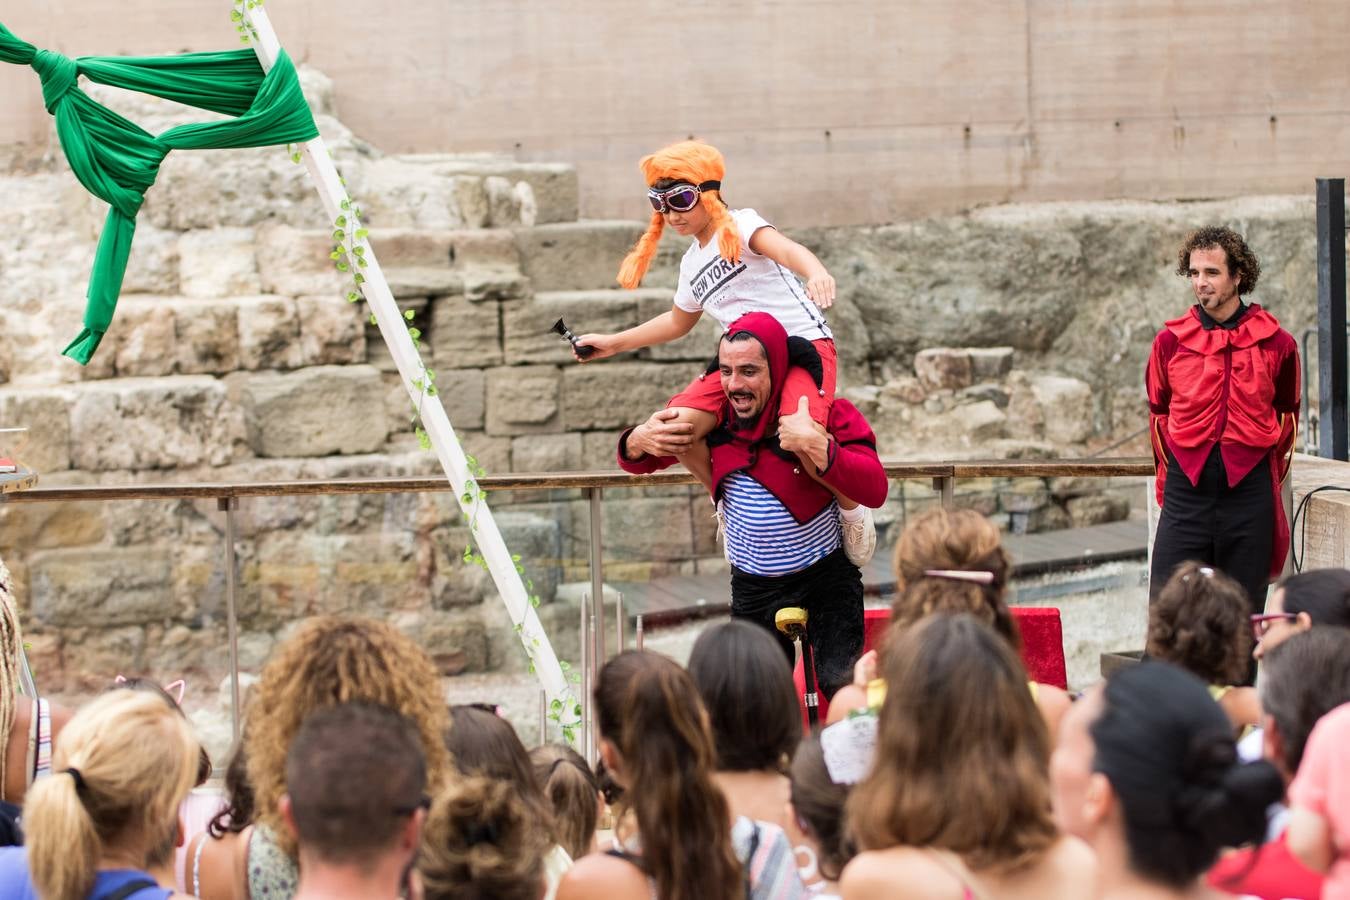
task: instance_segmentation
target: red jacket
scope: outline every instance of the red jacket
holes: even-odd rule
[[[777,447],[775,410],[779,409],[779,399],[788,368],[787,337],[780,324],[767,313],[749,313],[733,323],[727,334],[749,331],[762,343],[768,360],[772,389],[757,426],[747,432],[730,429],[730,410],[724,405],[722,425],[711,433],[708,438],[715,498],[720,497],[723,481],[731,473],[743,470],[771,492],[800,524],[810,521],[835,499],[833,493],[807,474],[798,457]],[[847,400],[835,399],[825,425],[832,438],[828,462],[819,476],[843,495],[866,507],[877,508],[885,502],[889,486],[876,451],[874,434],[862,414]],[[676,458],[645,455],[636,460],[627,459],[624,452],[630,428],[619,439],[617,457],[622,470],[641,475],[663,469],[677,462]]]
[[[1155,338],[1145,374],[1150,413],[1150,434],[1157,473],[1157,501],[1162,504],[1169,449],[1191,484],[1196,484],[1206,459],[1217,443],[1231,488],[1266,457],[1270,462],[1276,509],[1275,540],[1271,564],[1271,577],[1280,574],[1288,550],[1289,532],[1280,487],[1287,476],[1296,435],[1300,398],[1300,373],[1296,341],[1270,313],[1253,303],[1234,329],[1204,328],[1197,306],[1165,325]]]

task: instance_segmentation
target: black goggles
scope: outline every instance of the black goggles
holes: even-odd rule
[[[688,183],[677,184],[664,190],[648,189],[648,199],[653,209],[660,214],[670,211],[689,212],[699,203],[701,192],[720,189],[720,181],[710,180],[696,186]]]

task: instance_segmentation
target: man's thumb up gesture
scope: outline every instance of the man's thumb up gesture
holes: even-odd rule
[[[823,427],[811,418],[807,397],[801,396],[796,411],[779,419],[778,435],[780,444],[784,449],[810,459],[818,469],[823,469],[828,461],[828,453],[829,439]]]

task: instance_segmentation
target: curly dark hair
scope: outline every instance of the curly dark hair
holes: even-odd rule
[[[1149,609],[1147,655],[1183,668],[1210,684],[1229,685],[1242,683],[1246,675],[1253,640],[1249,624],[1249,601],[1245,590],[1233,579],[1221,572],[1196,562],[1185,562],[1178,566]]]
[[[1196,250],[1220,247],[1225,251],[1229,274],[1239,276],[1238,294],[1243,295],[1252,292],[1258,282],[1261,271],[1259,262],[1241,234],[1223,226],[1208,226],[1190,233],[1179,251],[1176,274],[1189,278],[1191,252]]]

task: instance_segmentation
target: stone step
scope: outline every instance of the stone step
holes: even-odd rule
[[[643,233],[646,222],[616,220],[582,220],[515,230],[523,269],[537,292],[601,289],[616,288],[615,278],[622,260]],[[643,283],[644,287],[674,287],[678,270],[678,262],[688,245],[688,239],[666,231],[656,257]]]
[[[570,354],[566,345],[550,328],[561,317],[574,334],[619,332],[652,318],[671,309],[671,291],[660,288],[643,288],[634,291],[612,290],[549,291],[537,293],[525,303],[503,305],[504,362],[509,365],[537,363],[555,364],[569,362]],[[687,336],[671,343],[648,348],[624,357],[662,361],[704,361],[712,355],[716,344],[715,323],[710,327],[699,326]]]
[[[514,185],[521,183],[528,185],[535,205],[535,223],[542,224],[576,221],[578,214],[579,183],[575,168],[570,164],[556,163],[522,162],[509,157],[486,154],[410,154],[395,157],[401,162],[424,166],[437,176],[476,176],[484,178],[496,177],[504,179]]]

